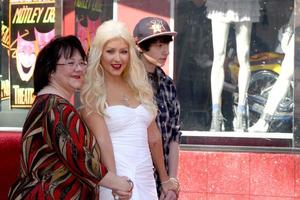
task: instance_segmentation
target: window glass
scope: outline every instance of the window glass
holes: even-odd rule
[[[221,131],[236,131],[238,124],[238,113],[244,113],[249,128],[257,123],[263,113],[268,113],[269,127],[265,132],[293,133],[293,68],[294,51],[287,45],[294,42],[294,20],[293,15],[294,1],[264,0],[239,1],[240,6],[229,0],[221,3],[216,0],[177,0],[175,8],[175,28],[178,33],[175,42],[175,80],[181,105],[183,130],[200,131],[211,131],[212,113],[216,104],[222,115],[222,124]],[[285,73],[287,77],[282,77],[288,82],[286,87],[278,87],[276,95],[268,98],[276,81],[281,73]],[[266,108],[267,101],[275,108],[277,97],[282,99],[275,111]],[[245,105],[244,111],[239,112],[238,104]],[[247,79],[249,87],[248,93],[238,88],[247,87]],[[281,68],[284,58],[289,58],[285,67]],[[242,8],[246,8],[252,12],[245,12]],[[222,78],[225,82],[222,89],[222,82]],[[245,103],[238,101],[243,98]],[[248,70],[252,72],[247,76]],[[246,63],[251,64],[248,68]],[[286,91],[285,95],[279,96]]]

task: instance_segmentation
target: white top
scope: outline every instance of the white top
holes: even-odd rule
[[[105,109],[107,116],[105,120],[111,137],[115,159],[117,172],[118,175],[129,177],[134,183],[132,200],[157,200],[157,195],[155,182],[153,174],[153,167],[151,155],[148,143],[148,138],[147,129],[154,118],[146,108],[142,105],[140,105],[135,108],[128,107],[123,105],[117,105],[113,106],[109,106]],[[106,188],[100,187],[100,199],[109,200],[114,200],[110,190]]]

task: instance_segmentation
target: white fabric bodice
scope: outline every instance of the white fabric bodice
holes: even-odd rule
[[[106,115],[105,120],[111,137],[116,164],[117,174],[121,176],[127,176],[134,182],[134,186],[132,200],[156,200],[157,198],[156,188],[153,173],[153,167],[151,155],[149,147],[147,129],[154,118],[146,108],[142,104],[134,108],[129,107],[122,105],[109,106],[105,109]],[[113,199],[109,189],[100,187],[100,199]]]
[[[106,114],[109,116],[104,118],[107,125],[112,141],[114,147],[117,146],[121,148],[124,147],[131,147],[121,154],[128,156],[133,157],[139,160],[138,152],[135,151],[138,150],[143,154],[149,150],[148,145],[147,128],[153,119],[153,116],[145,109],[143,105],[140,105],[135,108],[133,108],[121,105],[111,106],[106,108]]]

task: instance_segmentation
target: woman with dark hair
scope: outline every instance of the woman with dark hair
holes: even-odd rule
[[[97,189],[99,185],[111,188],[116,193],[117,193],[125,199],[130,199],[132,186],[127,177],[120,177],[107,170],[105,166],[101,164],[100,153],[100,149],[94,137],[90,132],[73,105],[69,101],[76,89],[80,89],[83,84],[85,71],[87,66],[86,59],[86,55],[80,42],[75,36],[57,37],[51,41],[40,51],[36,61],[34,76],[34,94],[37,95],[32,107],[29,112],[23,127],[22,138],[22,147],[20,157],[21,170],[20,171],[20,176],[9,192],[9,199],[98,199]]]

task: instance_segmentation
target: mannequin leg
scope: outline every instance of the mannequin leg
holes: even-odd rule
[[[249,82],[250,74],[251,74],[250,69],[249,57],[250,45],[252,22],[239,22],[235,24],[236,32],[237,55],[240,68],[239,69],[238,83],[239,93],[238,103],[237,114],[237,125],[236,130],[241,131],[246,131],[247,129],[246,103],[247,94]]]
[[[288,48],[281,66],[281,70],[280,74],[271,91],[269,95],[268,100],[265,107],[264,112],[269,114],[272,115],[276,112],[277,107],[279,106],[280,102],[285,95],[288,90],[291,81],[293,76],[294,70],[294,40],[293,40],[289,43]],[[294,39],[294,38],[295,37],[291,38]]]
[[[285,56],[281,65],[281,72],[270,93],[262,115],[256,124],[252,126],[250,130],[252,131],[259,132],[265,132],[267,131],[269,127],[269,123],[270,119],[266,119],[266,115],[272,117],[276,111],[281,101],[285,96],[287,92],[294,73],[294,36],[293,34],[289,42],[285,53]]]
[[[221,104],[220,99],[223,87],[224,79],[224,69],[223,67],[226,54],[226,48],[228,36],[228,33],[230,24],[228,23],[219,22],[214,20],[212,20],[212,25],[213,47],[213,51],[214,55],[212,68],[211,73],[211,81],[212,103],[215,104]]]
[[[212,20],[212,26],[213,46],[214,58],[211,73],[211,82],[212,104],[212,109],[213,111],[212,116],[211,131],[221,131],[223,117],[222,116],[220,106],[221,108],[221,95],[223,87],[224,79],[224,69],[223,67],[226,54],[226,48],[230,24]]]
[[[246,101],[250,75],[250,67],[249,58],[250,44],[252,24],[251,22],[240,22],[235,24],[236,30],[237,55],[240,68],[239,71],[238,83],[239,89],[239,95],[238,104],[241,105],[245,105]]]

